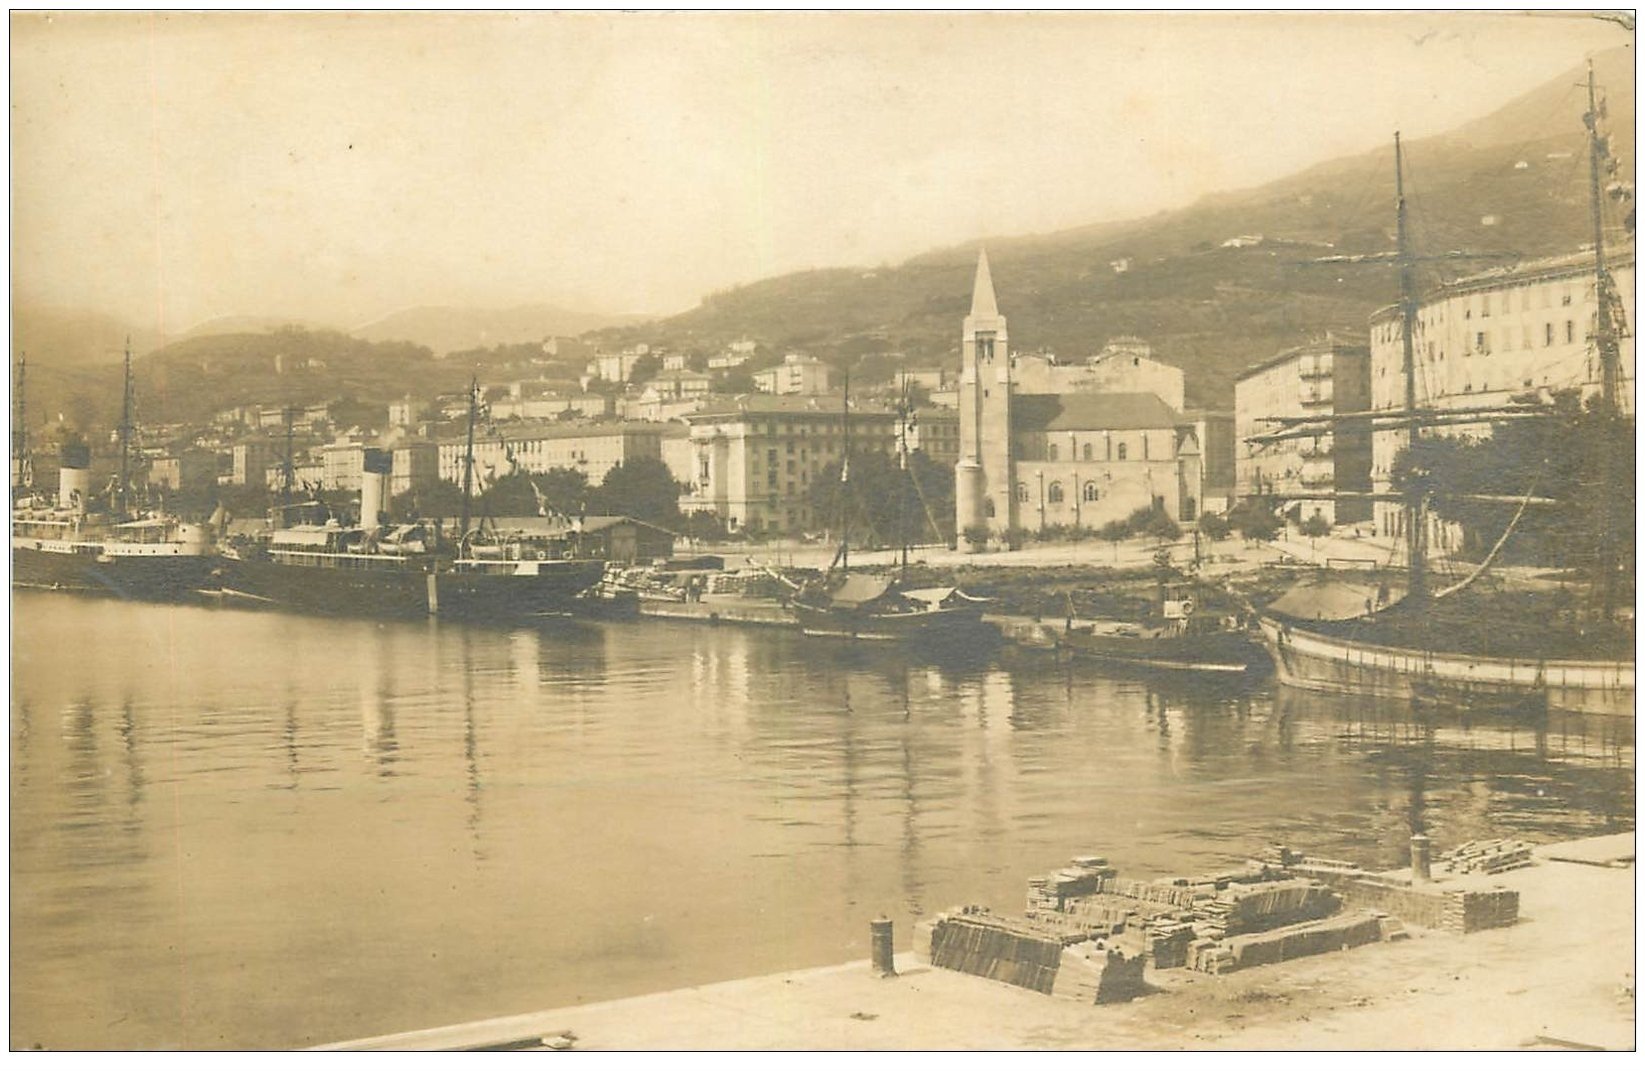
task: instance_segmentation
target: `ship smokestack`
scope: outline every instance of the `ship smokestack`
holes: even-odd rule
[[[385,523],[386,517],[388,477],[392,467],[392,453],[383,449],[366,448],[364,452],[361,494],[360,524],[366,528],[375,528]]]
[[[87,509],[90,484],[90,447],[83,443],[71,441],[62,447],[60,462],[58,505],[65,508],[73,508],[82,513]]]

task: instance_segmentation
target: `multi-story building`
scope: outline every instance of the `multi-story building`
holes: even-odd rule
[[[757,532],[788,532],[806,530],[821,524],[810,506],[810,488],[828,465],[842,457],[847,430],[840,396],[750,394],[711,404],[685,418],[689,426],[690,464],[680,505],[682,512],[712,511],[732,530],[746,529]],[[896,415],[886,410],[853,410],[848,424],[852,452],[892,450],[895,439]]]
[[[1369,408],[1371,395],[1370,351],[1367,347],[1329,340],[1291,349],[1252,366],[1240,375],[1235,384],[1235,495],[1241,499],[1261,496],[1300,501],[1303,515],[1317,514],[1332,523],[1354,523],[1371,517],[1369,500],[1308,498],[1312,495],[1370,491],[1371,447],[1368,421],[1321,425],[1330,429],[1319,435],[1270,443],[1252,443],[1253,436],[1282,430],[1283,424],[1267,418],[1330,418],[1349,413],[1363,413]]]
[[[274,452],[268,440],[257,438],[236,443],[232,448],[232,468],[229,483],[236,486],[259,486],[265,483],[267,470]]]
[[[616,353],[597,353],[588,366],[588,371],[591,376],[610,382],[627,382],[640,358],[650,354],[650,346],[642,344]]]
[[[936,463],[949,466],[958,462],[960,455],[959,415],[955,410],[935,407],[922,407],[915,411],[907,432],[907,446],[910,451],[919,451]]]
[[[791,353],[786,355],[781,365],[754,373],[753,377],[756,389],[767,393],[781,395],[822,395],[832,390],[832,366],[812,356]]]
[[[438,444],[428,439],[413,438],[399,440],[391,447],[390,494],[397,495],[432,485],[440,481]]]
[[[970,313],[963,323],[959,406],[960,458],[956,466],[956,526],[961,532],[981,526],[996,534],[1022,528],[1037,530],[1060,525],[1094,528],[1151,505],[1182,521],[1197,518],[1202,500],[1203,451],[1193,424],[1155,392],[1099,390],[1087,364],[1077,375],[1061,376],[1054,361],[1046,357],[1016,358],[1010,352],[1005,318],[998,310],[986,254],[979,256]],[[1015,372],[1026,365],[1034,391],[1018,388]],[[1175,394],[1177,378],[1162,374],[1167,389]]]
[[[1416,311],[1413,338],[1417,406],[1430,409],[1454,410],[1506,404],[1525,393],[1577,389],[1587,396],[1600,391],[1603,377],[1593,336],[1597,320],[1597,293],[1592,252],[1522,262],[1513,267],[1460,278],[1424,296]],[[1401,319],[1396,306],[1378,311],[1371,319],[1371,404],[1378,409],[1403,409],[1406,403]],[[1624,326],[1635,323],[1635,261],[1630,248],[1608,258],[1619,301],[1612,318]],[[1378,430],[1373,441],[1372,481],[1375,491],[1389,491],[1396,457],[1408,439],[1405,430]],[[1631,331],[1622,331],[1617,401],[1626,412],[1634,410],[1635,350]],[[1403,535],[1403,512],[1396,502],[1378,502],[1375,510],[1377,533],[1386,536]],[[1446,426],[1428,433],[1473,436],[1489,435],[1490,425],[1484,423]]]
[[[152,485],[170,490],[193,490],[215,486],[217,474],[217,456],[212,450],[186,449],[178,452],[162,455],[151,462],[148,480]]]
[[[323,475],[321,486],[327,489],[358,491],[362,487],[366,446],[363,441],[344,439],[321,446],[321,458]]]
[[[542,473],[557,467],[582,472],[592,486],[600,483],[614,466],[644,458],[660,458],[662,425],[631,422],[567,426],[559,423],[523,423],[498,426],[496,433],[477,437],[474,444],[476,476],[487,482],[514,472]],[[438,447],[439,478],[461,484],[467,435],[440,440]]]

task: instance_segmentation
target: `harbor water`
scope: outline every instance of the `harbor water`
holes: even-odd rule
[[[1285,691],[1112,677],[1099,668],[1025,656],[953,663],[917,661],[783,632],[641,622],[502,629],[429,621],[387,623],[20,593],[13,598],[11,729],[11,1039],[12,1048],[294,1047],[869,957],[869,919],[885,913],[905,946],[915,917],[965,902],[1019,908],[1027,879],[1079,853],[1105,854],[1128,874],[1191,873],[1237,860],[1271,842],[1390,867],[1400,865],[1414,823],[1442,850],[1472,838],[1512,835],[1543,842],[1633,828],[1634,722],[1558,716],[1520,724],[1424,713],[1376,702],[1316,699]]]

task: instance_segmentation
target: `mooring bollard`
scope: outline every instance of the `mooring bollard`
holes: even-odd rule
[[[1431,843],[1427,835],[1416,834],[1410,838],[1412,883],[1431,881]]]
[[[871,966],[874,973],[881,977],[890,977],[895,975],[894,958],[893,926],[892,920],[882,917],[871,921]]]

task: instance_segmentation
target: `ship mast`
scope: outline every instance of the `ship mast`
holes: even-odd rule
[[[472,480],[474,464],[473,455],[478,393],[477,375],[471,381],[469,396],[469,406],[467,436],[463,474],[463,499],[458,533],[459,547],[466,538],[471,519]]]
[[[848,495],[850,444],[849,385],[849,370],[845,370],[843,378],[842,422],[842,455],[840,503],[841,544],[836,558],[841,571],[848,571],[849,561],[849,527],[850,501]]]
[[[1596,313],[1594,338],[1601,366],[1601,441],[1597,468],[1601,495],[1608,495],[1612,476],[1610,439],[1617,410],[1619,347],[1611,306],[1611,284],[1605,258],[1600,176],[1603,156],[1608,152],[1599,129],[1600,114],[1593,65],[1590,59],[1586,84],[1588,104],[1584,119],[1588,134],[1590,172],[1589,181],[1594,258]],[[1602,617],[1608,621],[1613,617],[1616,603],[1616,548],[1611,524],[1601,523],[1598,548]]]
[[[119,481],[117,487],[118,514],[124,516],[127,512],[129,501],[130,445],[132,428],[133,388],[130,340],[128,335],[124,355],[124,390],[121,422],[119,426],[120,456]]]
[[[16,382],[16,405],[14,447],[16,467],[15,472],[17,488],[25,488],[32,483],[29,455],[25,399],[26,354],[20,354]]]
[[[1396,131],[1394,138],[1395,146],[1397,220],[1397,258],[1399,278],[1405,403],[1407,421],[1407,464],[1414,464],[1418,432],[1416,417],[1416,382],[1414,332],[1417,310],[1414,280],[1414,261],[1409,247],[1408,214],[1403,181],[1403,158],[1400,134]],[[1426,560],[1426,521],[1423,497],[1425,491],[1417,486],[1406,504],[1406,544],[1409,574],[1407,600],[1411,605],[1419,606],[1425,601],[1427,593]]]
[[[900,579],[906,581],[909,561],[909,548],[910,538],[906,530],[907,487],[909,468],[907,434],[910,412],[907,375],[904,371],[900,398],[897,410],[898,461],[901,472],[898,484],[897,511],[896,520],[901,547]]]

